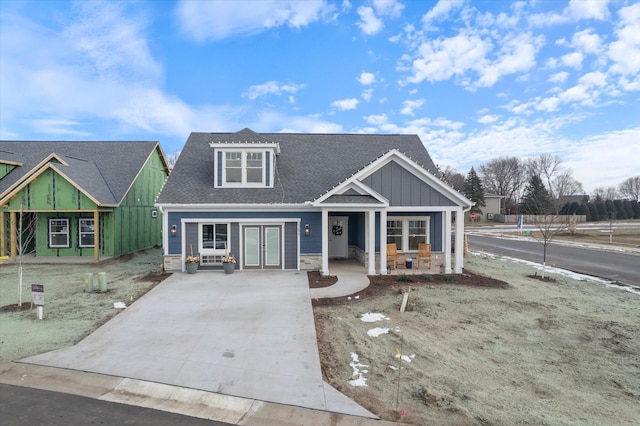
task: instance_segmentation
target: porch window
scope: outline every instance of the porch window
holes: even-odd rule
[[[69,218],[58,219],[49,219],[49,247],[54,248],[67,248],[70,246],[69,241]]]
[[[429,243],[429,218],[403,217],[394,217],[387,220],[387,243],[395,243],[399,251],[410,252],[417,252],[419,243]]]
[[[265,161],[264,163],[265,156],[263,152],[253,151],[230,151],[225,153],[224,162],[224,184],[250,184],[262,186],[265,181]]]
[[[79,247],[94,247],[94,232],[94,218],[79,218]]]
[[[200,224],[199,241],[199,250],[202,265],[218,265],[222,264],[222,258],[225,253],[225,244],[228,251],[230,248],[228,236],[229,224],[225,223],[207,223],[203,224]]]

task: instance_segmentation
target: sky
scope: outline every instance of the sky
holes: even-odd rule
[[[616,187],[626,179],[640,174],[640,2],[627,0],[449,1],[374,0],[370,1],[248,1],[166,0],[114,1],[0,0],[0,140],[158,140],[166,154],[180,151],[190,132],[234,132],[246,128],[261,132],[418,134],[436,164],[455,168],[463,174],[501,156],[532,157],[542,154],[557,155],[589,194],[597,187]]]

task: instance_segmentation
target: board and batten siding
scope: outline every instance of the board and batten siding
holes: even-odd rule
[[[389,204],[393,207],[400,206],[454,206],[457,204],[445,196],[393,160],[371,175],[363,179],[362,182],[376,191],[389,200]]]

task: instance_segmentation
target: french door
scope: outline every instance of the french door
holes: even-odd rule
[[[278,225],[247,225],[243,227],[243,268],[250,269],[282,269],[282,256],[281,243],[282,227]]]

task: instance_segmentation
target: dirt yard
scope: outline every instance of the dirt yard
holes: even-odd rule
[[[465,270],[495,279],[464,277],[463,283],[455,280],[429,280],[407,277],[376,277],[368,289],[351,297],[316,303],[314,311],[325,380],[382,418],[412,424],[500,425],[521,424],[550,425],[575,424],[637,424],[640,412],[640,294],[552,273],[555,282],[546,282],[526,277],[536,272],[531,266],[503,259],[470,255],[465,260]],[[411,286],[406,313],[399,312],[404,292]]]
[[[640,402],[640,295],[591,281],[582,281],[551,273],[556,282],[545,282],[525,277],[535,272],[531,266],[502,259],[469,255],[465,260],[466,272],[483,276],[433,279],[379,277],[362,293],[328,302],[319,302],[314,310],[325,380],[382,418],[415,424],[477,424],[481,425],[534,424],[637,424]],[[0,265],[0,323],[0,362],[13,360],[75,344],[121,310],[113,307],[115,302],[133,303],[166,276],[160,272],[161,250],[153,249],[99,265],[24,265],[23,310],[18,312],[13,305],[17,302],[17,266]],[[32,282],[45,285],[44,321],[28,309]],[[85,292],[84,273],[107,273],[108,292]],[[406,313],[399,312],[403,291],[411,286]],[[325,285],[319,277],[309,284]]]
[[[129,305],[166,277],[161,271],[162,256],[161,249],[156,248],[143,251],[99,264],[81,265],[23,264],[22,310],[18,310],[16,306],[18,299],[18,267],[13,264],[0,264],[0,362],[14,360],[28,356],[73,345],[118,313],[120,309],[114,308],[114,303],[119,302]],[[36,309],[30,310],[31,288],[32,283],[44,285],[44,294],[45,300],[43,320],[37,320]],[[107,291],[102,293],[96,291],[86,292],[85,273],[97,274],[106,271]]]

